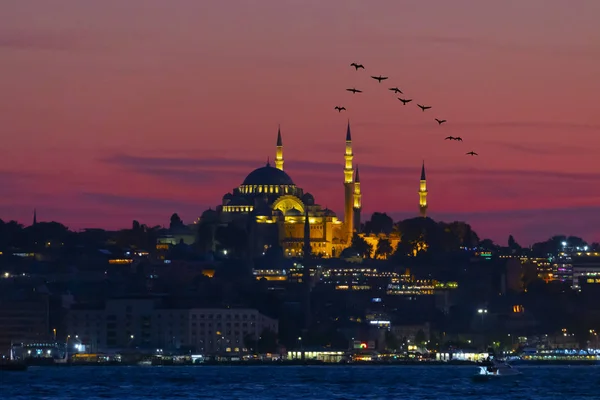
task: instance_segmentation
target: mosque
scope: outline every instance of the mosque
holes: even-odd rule
[[[217,217],[220,224],[241,223],[250,230],[251,245],[254,254],[260,254],[275,243],[282,247],[285,257],[302,257],[305,231],[305,221],[308,217],[310,228],[310,244],[312,253],[324,257],[338,257],[344,249],[350,247],[354,232],[360,232],[362,203],[359,171],[353,167],[353,153],[350,123],[348,122],[345,141],[344,168],[344,211],[343,220],[339,219],[335,212],[316,203],[312,194],[295,185],[292,179],[284,170],[283,143],[280,129],[277,135],[275,166],[268,164],[249,173],[242,184],[223,196],[221,205],[212,214],[211,218]],[[426,200],[425,171],[423,166],[419,193],[421,215],[425,215],[427,205]],[[199,222],[204,219],[205,213]]]

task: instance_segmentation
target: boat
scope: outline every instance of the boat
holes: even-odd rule
[[[519,375],[522,373],[520,371],[510,365],[506,363],[494,360],[479,366],[479,372],[473,376],[473,380],[478,381],[484,381],[506,377],[514,377]]]

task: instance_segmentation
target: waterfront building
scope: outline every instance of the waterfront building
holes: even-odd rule
[[[245,351],[248,339],[257,340],[265,330],[278,333],[278,322],[260,313],[254,309],[218,308],[170,307],[159,298],[122,298],[107,300],[101,308],[73,308],[69,313],[67,320],[67,332],[72,337],[77,337],[81,343],[94,352],[110,349],[159,349],[170,350],[186,348],[204,354],[218,354]]]
[[[0,354],[8,354],[12,342],[35,341],[42,341],[49,340],[52,336],[50,327],[49,306],[49,300],[47,294],[39,292],[22,290],[23,291],[10,290],[6,290],[0,294]]]

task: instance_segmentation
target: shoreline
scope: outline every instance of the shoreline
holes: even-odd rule
[[[286,361],[250,361],[235,362],[214,362],[192,363],[163,363],[141,364],[137,362],[116,362],[112,363],[108,362],[94,363],[75,362],[63,363],[34,363],[30,362],[24,363],[29,367],[230,367],[234,366],[239,367],[282,367],[305,366],[348,367],[373,367],[392,366],[430,367],[451,366],[477,366],[478,362],[468,361],[406,361],[384,362],[361,362],[339,363],[328,363],[316,361],[306,361],[302,362]],[[538,361],[521,361],[510,363],[516,367],[539,366],[589,366],[600,365],[600,362],[589,360],[552,360],[544,361],[540,360]]]

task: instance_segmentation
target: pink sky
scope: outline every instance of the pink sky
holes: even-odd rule
[[[205,208],[219,204],[223,194],[240,184],[249,172],[274,156],[277,125],[281,123],[286,172],[321,204],[342,213],[344,136],[347,117],[351,119],[356,163],[360,164],[365,219],[374,211],[385,211],[400,219],[418,215],[418,179],[422,159],[427,165],[430,215],[439,220],[467,220],[479,234],[505,244],[509,233],[524,245],[562,233],[582,236],[589,241],[600,241],[600,100],[600,0],[526,0],[484,1],[317,0],[102,0],[3,0],[0,15],[0,188],[0,218],[29,223],[35,206],[40,220],[59,220],[75,230],[85,227],[128,227],[134,218],[149,224],[167,224],[170,214],[177,211],[186,222],[195,219]],[[413,102],[404,107],[387,88],[398,85]],[[355,71],[348,65],[354,61],[364,63],[366,71]],[[370,75],[388,75],[391,79],[379,85]],[[443,141],[447,135],[462,136],[464,143]],[[358,96],[344,91],[347,86],[365,90]],[[332,108],[341,104],[349,110],[339,115]],[[416,102],[434,107],[421,113]],[[435,117],[449,120],[438,127]],[[480,157],[464,156],[473,149]]]

